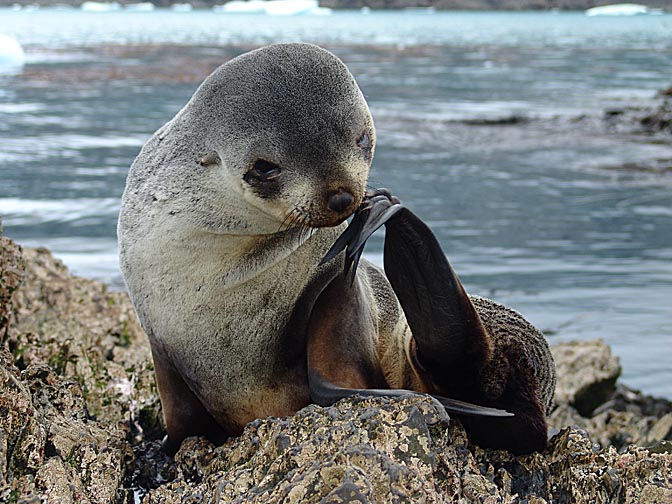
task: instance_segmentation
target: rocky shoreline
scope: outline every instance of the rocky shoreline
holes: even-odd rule
[[[56,502],[100,503],[240,502],[531,502],[672,502],[672,402],[649,397],[619,384],[620,364],[602,341],[560,344],[553,347],[559,376],[555,409],[549,420],[555,433],[546,452],[517,457],[503,451],[486,450],[470,445],[459,422],[440,416],[430,401],[421,398],[344,400],[329,408],[309,406],[292,417],[261,419],[249,424],[242,436],[216,448],[200,437],[187,440],[173,461],[161,453],[162,419],[148,344],[125,293],[110,292],[99,282],[70,276],[65,266],[45,249],[24,249],[0,235],[0,502],[19,503]]]
[[[619,3],[611,0],[320,0],[320,6],[338,9],[359,9],[363,7],[368,7],[374,9],[384,9],[423,8],[432,7],[439,10],[497,10],[514,11],[537,10],[577,10],[582,11],[595,6]],[[25,5],[56,6],[70,5],[79,7],[85,0],[0,0],[0,6]],[[672,11],[672,0],[646,0],[645,4],[649,7]],[[190,2],[195,8],[207,8],[225,3],[225,0],[194,0]],[[175,3],[184,3],[177,0],[151,0],[158,7],[167,7]],[[142,0],[120,0],[121,5],[138,3]]]

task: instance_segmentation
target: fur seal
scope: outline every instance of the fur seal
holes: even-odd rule
[[[327,404],[358,391],[373,394],[395,394],[397,388],[455,398],[438,398],[449,410],[484,416],[462,416],[475,442],[522,452],[544,448],[547,436],[545,414],[551,403],[554,380],[553,362],[543,336],[514,312],[488,300],[468,297],[426,225],[405,208],[387,221],[386,260],[398,263],[397,271],[417,265],[402,282],[389,281],[380,269],[363,260],[350,277],[343,275],[344,253],[331,261],[320,262],[365,198],[366,182],[375,147],[375,131],[366,101],[346,66],[330,52],[310,44],[277,44],[246,53],[217,68],[202,84],[184,108],[145,144],[129,171],[118,223],[121,271],[140,321],[149,337],[167,430],[166,450],[175,451],[186,436],[204,435],[217,444],[238,433],[256,417],[289,415],[312,402]],[[345,238],[367,238],[368,226],[384,223],[361,210],[355,223],[363,233],[346,232]],[[382,193],[366,198],[375,210],[395,206],[394,200]]]

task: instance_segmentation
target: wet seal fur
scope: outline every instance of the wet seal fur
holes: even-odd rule
[[[217,443],[241,432],[246,423],[258,417],[290,415],[311,402],[330,403],[358,389],[374,394],[395,393],[385,389],[408,389],[509,410],[516,416],[505,418],[462,416],[475,442],[520,452],[544,448],[546,441],[545,414],[551,403],[555,376],[551,356],[543,336],[516,313],[490,301],[467,296],[459,282],[446,286],[440,297],[454,299],[477,314],[474,321],[440,307],[433,313],[454,317],[428,333],[424,327],[413,335],[404,311],[414,313],[409,319],[418,321],[422,313],[400,299],[409,299],[409,289],[393,287],[380,269],[362,260],[353,280],[342,274],[343,259],[319,263],[346,225],[341,223],[361,205],[375,145],[375,132],[367,104],[346,65],[329,52],[310,44],[278,44],[247,53],[219,67],[200,87],[185,107],[146,143],[130,169],[122,202],[118,228],[121,269],[133,304],[150,341],[168,435],[166,449],[174,452],[186,436],[201,434]],[[404,240],[409,227],[419,229],[413,247],[421,251],[426,235],[424,224],[404,215],[387,223],[388,234]],[[434,268],[433,258],[417,257],[424,275]],[[409,248],[397,245],[400,258]],[[431,355],[421,353],[428,348],[439,349]]]

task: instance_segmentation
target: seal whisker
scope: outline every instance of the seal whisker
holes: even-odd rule
[[[281,232],[289,228],[289,221],[291,217],[292,213],[293,212],[289,212],[280,224],[277,232]]]
[[[300,227],[299,239],[300,243],[304,243],[312,234],[313,228],[309,226],[310,219],[302,212],[298,215],[300,215],[299,225]]]
[[[289,229],[293,227],[296,221],[296,217],[298,210],[295,206],[287,215],[286,215],[279,227],[278,232],[284,231]]]
[[[309,224],[310,220],[303,211],[299,207],[295,207],[286,216],[281,225],[280,230],[286,230],[293,229],[300,245],[309,237],[313,230]]]

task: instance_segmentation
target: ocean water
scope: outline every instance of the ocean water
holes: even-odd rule
[[[347,62],[369,101],[378,131],[378,144],[370,184],[389,187],[431,226],[470,292],[490,296],[519,310],[554,341],[603,337],[621,359],[625,384],[672,399],[672,161],[672,140],[632,133],[604,123],[605,111],[657,103],[656,91],[672,85],[672,15],[625,18],[588,18],[579,13],[492,13],[340,12],[328,17],[282,17],[216,14],[210,12],[90,13],[44,9],[32,12],[0,11],[0,32],[16,37],[26,49],[27,63],[21,72],[0,72],[0,208],[5,234],[26,245],[50,247],[76,273],[105,280],[114,288],[123,288],[116,257],[115,221],[128,167],[146,139],[182,107],[205,76],[220,63],[251,48],[271,42],[300,40],[325,45]],[[365,254],[381,263],[382,235],[372,238]]]

